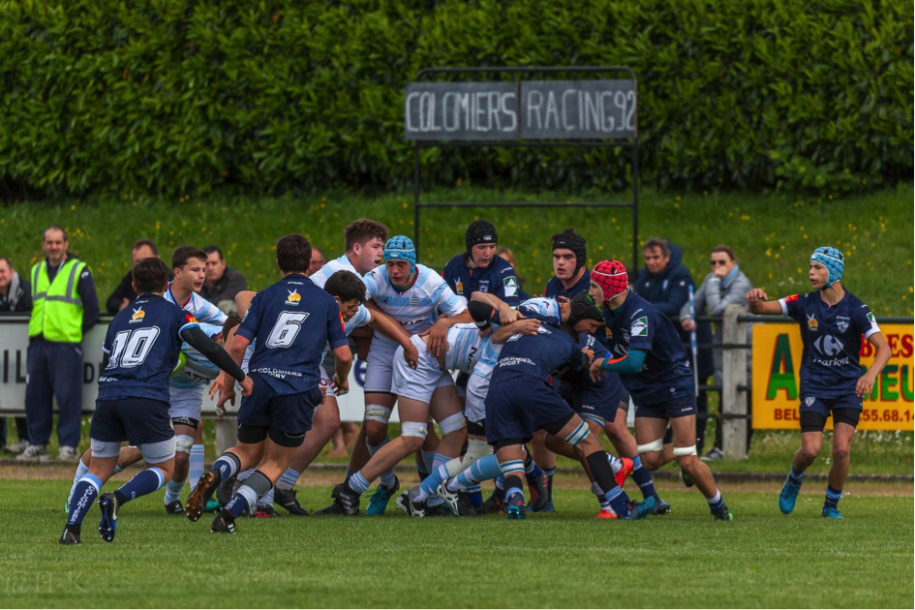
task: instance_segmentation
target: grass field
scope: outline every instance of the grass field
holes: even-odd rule
[[[913,185],[900,183],[899,187],[843,200],[819,201],[786,195],[727,192],[684,194],[645,190],[640,197],[640,239],[659,234],[684,247],[684,261],[699,283],[709,271],[708,249],[723,241],[734,247],[744,271],[753,283],[777,295],[806,290],[806,261],[814,247],[828,244],[841,248],[848,258],[844,283],[879,315],[912,316],[913,282],[912,242],[913,228]],[[276,238],[292,231],[302,232],[330,258],[342,252],[342,227],[362,214],[386,222],[393,233],[413,234],[413,198],[406,193],[371,196],[350,192],[264,198],[223,194],[198,197],[192,192],[178,201],[162,201],[127,194],[120,201],[73,201],[7,204],[0,208],[0,255],[11,257],[22,271],[41,256],[40,234],[49,224],[60,224],[70,232],[71,248],[92,266],[101,299],[106,297],[128,269],[130,243],[141,236],[156,239],[166,259],[178,244],[221,245],[231,266],[239,268],[257,290],[278,279],[271,250]],[[515,250],[525,288],[534,295],[541,292],[552,271],[548,247],[550,235],[572,224],[588,239],[590,263],[613,257],[631,263],[631,211],[624,209],[443,209],[423,211],[420,261],[441,268],[454,255],[464,250],[464,231],[473,218],[486,217],[497,225],[501,243]],[[590,201],[614,199],[608,194],[500,192],[464,184],[456,188],[424,194],[424,201]],[[623,192],[616,199],[632,196]]]
[[[870,495],[853,493],[841,501],[846,520],[828,523],[819,517],[823,486],[809,483],[794,514],[786,518],[775,509],[775,491],[726,492],[726,499],[736,516],[732,523],[714,522],[700,494],[668,489],[662,495],[675,506],[673,514],[636,523],[596,521],[593,495],[582,489],[557,490],[557,515],[533,515],[524,522],[509,522],[497,515],[474,519],[408,519],[392,507],[384,517],[242,520],[235,536],[210,536],[206,517],[196,524],[162,513],[161,492],[134,502],[122,510],[116,542],[107,545],[95,534],[98,512],[94,507],[84,525],[82,547],[59,548],[56,541],[65,520],[58,501],[70,486],[67,480],[5,480],[0,498],[3,550],[0,556],[0,606],[10,607],[398,607],[911,607],[913,592],[913,504],[910,486],[887,487]],[[307,508],[323,507],[330,491],[326,486],[301,489]]]

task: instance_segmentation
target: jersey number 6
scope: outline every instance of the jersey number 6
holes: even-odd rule
[[[309,312],[281,312],[273,328],[270,333],[266,342],[266,347],[271,349],[280,348],[287,348],[293,343],[301,328],[302,323],[309,317]]]

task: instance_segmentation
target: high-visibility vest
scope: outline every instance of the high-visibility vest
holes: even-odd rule
[[[77,292],[77,286],[80,275],[87,268],[87,264],[77,259],[71,259],[64,262],[52,282],[49,278],[46,261],[42,260],[34,265],[31,270],[33,307],[29,324],[29,338],[42,335],[45,340],[56,342],[78,343],[82,341],[83,304]]]

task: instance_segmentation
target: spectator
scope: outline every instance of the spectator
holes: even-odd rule
[[[205,282],[200,292],[201,296],[227,314],[236,313],[235,296],[240,292],[248,289],[245,278],[236,270],[227,266],[220,248],[214,245],[203,248],[207,254]]]
[[[135,299],[137,295],[132,286],[132,269],[138,262],[147,258],[159,257],[159,253],[155,243],[151,240],[147,239],[139,239],[133,243],[131,250],[131,268],[124,276],[119,284],[108,298],[106,302],[106,309],[108,313],[115,314],[124,308]]]
[[[14,268],[11,261],[5,257],[0,257],[0,313],[7,312],[29,312],[32,308],[32,300],[29,282],[25,279],[21,278]],[[18,436],[18,442],[5,449],[14,454],[20,454],[29,446],[27,426],[25,417],[15,417]],[[3,448],[7,440],[7,423],[5,417],[0,417],[0,448]]]
[[[706,308],[710,316],[721,316],[729,305],[738,304],[747,309],[746,295],[753,287],[749,279],[741,272],[733,251],[728,245],[718,245],[711,249],[710,263],[712,270],[695,294],[694,301],[696,312]],[[714,460],[723,458],[721,428],[720,424],[716,431],[714,446],[703,459]],[[715,385],[722,385],[723,351],[714,349],[713,356]],[[689,307],[687,303],[680,310],[680,319],[683,329],[687,331],[697,330],[696,324],[689,318]],[[717,323],[714,328],[713,343],[722,343],[723,326]],[[753,427],[748,426],[748,446]],[[751,363],[748,355],[748,368]]]
[[[322,252],[318,249],[313,247],[312,252],[310,264],[308,271],[308,276],[312,275],[323,267],[327,262],[325,257]]]
[[[29,343],[27,357],[26,413],[30,446],[16,459],[27,461],[42,461],[49,458],[46,446],[49,442],[53,423],[52,403],[55,396],[60,410],[58,424],[59,460],[77,461],[81,428],[83,357],[81,345],[84,334],[95,324],[99,314],[99,306],[93,278],[87,264],[68,251],[69,244],[66,233],[60,226],[52,226],[44,232],[42,248],[47,257],[34,265],[31,271],[33,308],[29,325]]]
[[[646,266],[640,272],[635,284],[635,292],[654,305],[659,314],[668,316],[674,321],[687,352],[690,356],[691,364],[698,372],[698,385],[705,385],[709,376],[713,374],[713,364],[708,350],[699,350],[698,363],[693,361],[690,343],[690,332],[677,323],[682,308],[688,305],[690,286],[695,286],[689,270],[682,264],[682,249],[662,238],[651,238],[644,243],[642,250]],[[697,400],[697,451],[701,454],[704,444],[706,418],[708,410],[708,402],[707,391],[701,390]],[[711,328],[707,322],[701,322],[697,329],[697,343],[706,344],[711,343]],[[702,315],[702,309],[697,307],[695,315]]]

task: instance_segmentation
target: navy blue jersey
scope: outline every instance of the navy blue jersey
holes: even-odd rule
[[[143,398],[169,402],[169,377],[177,364],[183,341],[179,334],[183,329],[199,325],[193,315],[158,295],[144,294],[118,313],[109,324],[103,347],[104,352],[110,360],[99,378],[98,400],[109,401],[130,397]]]
[[[803,355],[800,370],[800,398],[836,398],[855,393],[856,385],[862,374],[859,363],[859,356],[863,340],[880,331],[875,319],[868,306],[847,291],[842,299],[831,308],[824,302],[818,291],[800,295],[793,295],[780,300],[783,313],[799,323],[803,347]]]
[[[640,371],[633,375],[620,375],[622,384],[631,394],[637,405],[647,405],[658,404],[680,396],[688,396],[694,393],[693,375],[681,340],[671,321],[657,312],[651,304],[633,292],[629,292],[622,306],[615,311],[605,310],[608,323],[610,350],[615,358],[624,356],[632,349],[645,351],[646,358]]]
[[[333,349],[348,344],[339,307],[334,298],[302,274],[291,274],[255,295],[236,333],[255,343],[255,350],[249,362],[249,373],[257,373],[280,395],[306,392],[318,387],[321,377],[320,365],[327,343]]]
[[[490,384],[496,384],[501,379],[507,379],[521,375],[532,376],[548,381],[554,374],[562,374],[570,368],[578,369],[583,366],[584,361],[579,344],[566,331],[543,324],[539,327],[537,335],[513,335],[504,344]]]
[[[570,299],[582,292],[588,293],[590,289],[590,271],[585,267],[585,272],[576,284],[568,290],[565,289],[560,279],[554,276],[548,282],[543,296],[554,299],[560,296],[566,297]]]
[[[495,295],[510,306],[514,307],[527,298],[521,289],[518,279],[514,270],[508,262],[498,256],[494,256],[488,267],[471,269],[466,265],[467,253],[456,256],[447,264],[443,273],[443,278],[455,294],[470,299],[473,292],[478,291]]]

